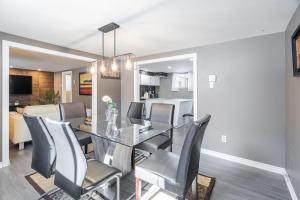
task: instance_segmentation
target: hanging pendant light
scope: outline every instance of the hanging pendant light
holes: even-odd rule
[[[116,72],[118,70],[118,66],[116,58],[116,29],[114,29],[114,56],[112,62],[111,68],[113,72]]]
[[[118,70],[118,66],[116,58],[113,58],[111,68],[113,72],[116,72]]]
[[[117,30],[120,26],[118,24],[114,23],[111,23],[99,28],[98,30],[102,32],[102,59],[100,69],[101,73],[107,72],[106,71],[107,64],[111,63],[110,64],[110,67],[111,71],[115,72],[119,71],[119,64],[118,60],[120,57],[120,61],[125,61],[125,65],[127,70],[133,69],[132,68],[133,65],[130,57],[134,55],[132,53],[128,53],[120,55],[116,55],[116,28]],[[109,59],[104,59],[104,34],[109,32],[113,31],[114,31],[114,41],[113,57]],[[124,59],[125,55],[126,57],[126,62]]]
[[[106,72],[105,61],[103,60],[101,60],[100,70],[102,74],[103,73]]]
[[[131,55],[129,55],[126,60],[126,68],[127,70],[131,70],[132,68],[132,62],[130,56]]]
[[[104,56],[104,32],[102,32],[102,58],[100,68],[101,73],[104,73],[106,70]]]
[[[90,73],[93,74],[95,73],[95,69],[94,66],[91,66],[90,69]]]

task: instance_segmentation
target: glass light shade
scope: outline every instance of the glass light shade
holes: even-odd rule
[[[128,57],[126,61],[126,68],[127,70],[131,70],[132,68],[132,63],[130,57]]]
[[[93,65],[90,69],[90,73],[93,74],[95,73],[95,69]]]
[[[105,62],[103,61],[101,61],[101,64],[100,69],[101,73],[104,73],[106,71]]]
[[[112,62],[111,69],[112,67],[112,71],[114,71],[114,72],[118,70],[118,67],[115,57]]]

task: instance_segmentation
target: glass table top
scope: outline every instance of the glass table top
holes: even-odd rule
[[[91,134],[94,136],[100,137],[108,140],[128,146],[133,147],[139,144],[156,136],[166,132],[172,128],[172,125],[155,122],[151,122],[148,120],[144,120],[128,118],[124,121],[122,121],[118,118],[115,124],[107,121],[102,117],[98,116],[94,116],[91,118],[72,118],[65,121],[70,123],[73,129],[86,132]]]

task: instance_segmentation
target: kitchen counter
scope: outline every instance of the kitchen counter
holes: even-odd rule
[[[146,104],[145,102],[146,117],[149,118],[150,114],[151,107],[152,103],[160,103],[171,104],[175,105],[174,116],[174,125],[175,127],[179,127],[183,125],[185,121],[184,122],[183,114],[192,113],[193,107],[193,100],[191,99],[171,99],[159,98],[155,98],[153,99],[149,99],[145,100]]]

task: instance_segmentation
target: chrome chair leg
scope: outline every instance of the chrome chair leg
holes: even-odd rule
[[[136,178],[136,200],[140,200],[141,198],[141,192],[142,188],[141,183],[141,179],[137,177]]]
[[[116,178],[117,182],[116,180],[116,188],[117,200],[120,200],[120,178],[118,175]]]

